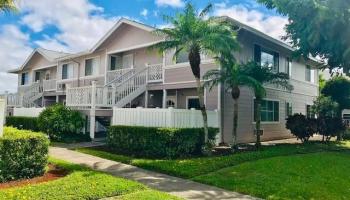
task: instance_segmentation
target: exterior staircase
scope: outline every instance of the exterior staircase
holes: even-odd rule
[[[159,65],[145,66],[147,67],[132,69],[127,71],[114,79],[103,86],[98,86],[94,85],[86,87],[71,88],[67,89],[66,97],[66,105],[72,107],[86,107],[90,108],[94,107],[109,108],[116,106],[117,107],[123,107],[133,100],[146,91],[147,84],[151,82],[158,82],[162,80],[162,66],[160,63]]]
[[[41,83],[37,82],[39,83],[34,83],[31,85],[22,90],[17,93],[13,94],[9,94],[5,95],[7,98],[7,105],[11,107],[27,107],[25,108],[33,107],[38,107],[39,105],[37,102],[37,100],[43,97],[43,87],[42,83]]]

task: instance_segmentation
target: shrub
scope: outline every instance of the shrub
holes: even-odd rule
[[[39,176],[44,174],[48,159],[48,153],[49,141],[44,134],[34,132],[26,130],[19,130],[15,128],[9,127],[5,127],[4,132],[4,136],[0,140],[0,182],[2,182],[19,179],[26,178],[32,178],[36,176]]]
[[[42,111],[38,118],[38,123],[40,130],[49,135],[50,139],[54,141],[66,142],[75,141],[83,141],[89,139],[89,137],[81,133],[81,131],[84,126],[85,120],[78,111],[71,110],[71,109],[61,104],[56,104],[56,105],[49,107]]]
[[[39,131],[38,122],[38,118],[34,117],[23,117],[13,116],[9,116],[7,117],[6,118],[6,126],[11,126],[20,129],[30,130],[35,131]]]
[[[341,118],[335,117],[319,117],[318,120],[318,131],[320,135],[321,135],[328,141],[333,137],[340,135],[346,130],[345,125],[342,120]]]
[[[303,142],[305,142],[309,140],[309,138],[313,136],[317,131],[317,123],[316,119],[309,119],[304,116],[305,115],[299,114],[295,114],[291,116],[290,116],[287,118],[286,127],[288,129],[292,132],[291,133]]]
[[[107,138],[107,143],[111,150],[120,153],[125,153],[130,155],[152,157],[162,158],[163,157],[172,158],[181,157],[185,157],[193,155],[199,155],[204,145],[204,131],[200,128],[164,128],[150,127],[128,126],[111,126],[108,131]],[[209,130],[209,139],[213,142],[219,129],[211,128]]]
[[[350,130],[349,129],[345,129],[347,130],[344,132],[343,139],[346,140],[350,140]]]

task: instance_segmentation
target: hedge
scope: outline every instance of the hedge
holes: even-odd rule
[[[35,131],[39,131],[38,122],[38,118],[36,117],[25,117],[13,116],[9,116],[7,117],[6,118],[6,126],[11,126],[20,129],[30,130]]]
[[[204,132],[202,128],[167,128],[151,127],[129,126],[111,126],[108,131],[107,138],[107,144],[110,149],[111,150],[118,153],[124,153],[129,155],[150,157],[157,158],[169,158],[186,157],[196,155],[200,155],[201,151],[205,144],[204,141]],[[213,142],[218,132],[218,128],[209,128],[209,140]]]
[[[19,130],[15,128],[9,127],[4,127],[4,136],[0,138],[0,183],[13,180],[31,178],[43,175],[48,161],[48,153],[49,141],[45,135],[41,133],[34,132],[26,130]]]

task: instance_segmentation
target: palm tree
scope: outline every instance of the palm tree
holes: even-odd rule
[[[223,18],[209,17],[208,14],[212,9],[212,4],[210,4],[204,8],[201,12],[196,11],[194,7],[191,3],[187,3],[184,10],[173,17],[169,16],[163,16],[166,22],[171,24],[171,28],[158,29],[154,32],[158,35],[164,36],[165,40],[152,46],[151,49],[157,49],[162,53],[168,50],[175,50],[174,59],[181,53],[185,52],[187,53],[192,72],[195,78],[201,111],[203,117],[205,137],[205,141],[208,142],[208,126],[206,108],[204,104],[204,89],[201,80],[201,54],[207,54],[215,56],[223,54],[230,54],[239,48],[239,45],[236,39],[236,33],[233,26]]]
[[[270,84],[275,86],[286,90],[289,91],[293,90],[293,86],[289,83],[289,75],[285,73],[278,72],[274,72],[272,68],[265,66],[260,65],[259,63],[253,62],[249,62],[245,65],[244,69],[245,73],[256,80],[257,81],[262,85],[266,84]],[[261,144],[260,136],[261,116],[261,104],[263,99],[266,95],[266,91],[264,87],[259,87],[261,88],[256,88],[254,91],[255,95],[256,123],[256,147],[259,148]]]
[[[238,116],[238,100],[240,96],[240,88],[245,86],[255,91],[263,91],[263,86],[260,82],[256,80],[247,73],[244,69],[246,65],[240,65],[233,62],[232,58],[227,57],[220,59],[221,69],[216,69],[208,71],[204,76],[204,79],[207,80],[204,86],[208,86],[210,89],[214,86],[220,83],[224,86],[226,91],[231,93],[234,102],[233,117],[233,127],[232,131],[233,143],[232,145],[235,149],[237,142],[237,138]],[[221,140],[224,141],[223,137]]]
[[[14,0],[0,0],[0,13],[1,11],[5,12],[16,11],[17,9],[15,5]]]

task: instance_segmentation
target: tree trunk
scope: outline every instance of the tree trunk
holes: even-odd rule
[[[257,98],[256,99],[256,127],[255,129],[256,133],[256,148],[260,148],[261,144],[260,134],[261,124],[261,100]]]
[[[204,101],[204,89],[201,83],[200,78],[201,80],[200,67],[201,60],[200,55],[200,50],[199,46],[193,46],[190,51],[188,56],[192,72],[195,78],[197,87],[197,92],[199,100],[200,108],[202,115],[203,120],[203,124],[205,139],[205,143],[208,143],[208,124],[206,108]]]
[[[232,146],[235,148],[237,144],[237,135],[238,119],[238,98],[234,98],[234,100],[233,98],[234,102],[233,119],[233,128],[232,133],[233,141]]]

